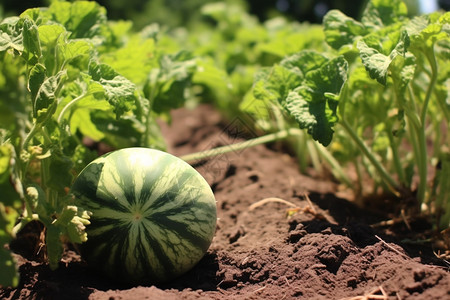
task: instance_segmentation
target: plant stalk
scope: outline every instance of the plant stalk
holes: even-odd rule
[[[330,153],[324,146],[318,143],[314,142],[313,141],[313,145],[314,145],[316,149],[320,154],[326,161],[331,166],[331,170],[333,174],[338,180],[342,182],[349,187],[352,187],[353,185],[352,181],[344,171],[339,163]]]
[[[300,129],[294,128],[284,130],[249,140],[212,149],[181,156],[180,158],[186,161],[195,161],[235,151],[238,151],[258,145],[284,139],[291,136],[301,136],[304,134]],[[330,164],[334,174],[337,178],[348,186],[352,186],[352,183],[341,167],[336,159],[321,145],[313,141],[313,148],[310,150],[315,150]]]
[[[28,144],[34,136],[39,130],[41,130],[37,124],[38,123],[34,122],[30,131],[25,138],[25,140],[23,141],[21,149],[25,151]]]
[[[194,161],[216,156],[218,155],[241,150],[252,147],[258,145],[284,139],[290,136],[297,135],[301,135],[301,129],[291,128],[274,133],[259,137],[249,140],[208,150],[198,152],[181,156],[180,158],[185,161]]]
[[[420,127],[418,131],[418,135],[419,151],[420,158],[418,159],[419,165],[418,167],[419,171],[419,184],[417,194],[417,198],[419,203],[423,203],[425,199],[426,195],[427,181],[427,166],[428,160],[427,149],[426,136],[425,132],[426,128],[426,118],[428,110],[428,106],[437,80],[437,65],[435,56],[433,51],[431,51],[431,54],[427,55],[431,68],[431,77],[429,85],[427,90],[426,95],[420,115]]]
[[[392,131],[387,131],[387,134],[392,152],[394,164],[400,183],[404,186],[407,184],[406,180],[405,173],[402,167],[400,157],[398,151],[398,145],[396,142],[392,133]]]
[[[389,174],[383,166],[377,159],[371,151],[366,145],[358,136],[348,123],[343,117],[341,123],[346,131],[359,148],[375,168],[382,178],[394,192],[398,193],[400,189],[397,183]]]
[[[68,110],[70,110],[77,102],[86,97],[91,94],[89,93],[85,93],[75,98],[65,105],[64,107],[61,111],[57,119],[58,124],[61,124],[62,119]]]

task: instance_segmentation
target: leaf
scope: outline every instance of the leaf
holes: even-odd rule
[[[0,51],[5,51],[11,48],[17,50],[18,52],[22,52],[24,48],[23,44],[22,31],[22,26],[20,18],[16,17],[11,17],[3,19],[0,25]]]
[[[219,91],[222,93],[228,94],[230,92],[231,86],[230,80],[228,75],[225,70],[216,66],[212,58],[202,59],[197,61],[197,67],[196,71],[193,75],[192,81],[196,84],[204,85],[211,89],[215,91]]]
[[[299,86],[302,82],[306,74],[312,70],[319,68],[326,60],[324,56],[314,51],[301,51],[301,52],[291,55],[282,60],[279,65],[275,65],[272,69],[263,71],[258,75],[260,79],[256,83],[253,89],[253,93],[255,98],[260,100],[277,102],[283,104],[289,93],[292,90]]]
[[[136,100],[135,91],[135,85],[130,81],[116,72],[113,68],[106,64],[99,63],[92,59],[89,65],[88,73],[91,77],[94,84],[100,84],[103,89],[103,94],[107,101],[112,105],[117,118],[131,109]]]
[[[356,37],[366,35],[368,32],[363,24],[347,16],[338,10],[330,10],[324,17],[323,22],[325,37],[326,42],[334,49],[339,49],[345,45],[350,45],[354,43]]]
[[[80,69],[84,69],[87,65],[88,59],[91,55],[93,48],[92,44],[85,40],[71,40],[67,42],[59,45],[58,44],[61,55],[61,60],[66,63],[70,63],[73,64],[73,61],[78,60],[85,58],[87,64],[79,66]]]
[[[30,71],[28,83],[28,88],[31,94],[31,98],[34,104],[35,100],[36,102],[36,97],[38,93],[39,89],[45,80],[46,76],[46,70],[44,65],[40,64],[35,64]]]
[[[293,73],[297,74],[301,79],[309,72],[318,68],[324,64],[328,60],[324,55],[312,50],[304,50],[297,53],[291,55],[283,59],[279,64],[289,70]],[[292,89],[296,83],[291,84]]]
[[[247,93],[244,98],[241,102],[239,106],[240,110],[248,114],[251,114],[258,124],[258,126],[262,126],[261,122],[266,122],[270,120],[271,111],[273,103],[278,103],[276,101],[277,97],[270,93],[266,95],[268,92],[264,86],[265,82],[262,80],[260,80],[255,82],[251,91],[252,92]],[[261,74],[262,70],[258,73]]]
[[[98,126],[92,122],[91,117],[89,109],[77,109],[73,115],[70,120],[70,129],[73,135],[79,130],[84,136],[91,137],[94,141],[98,141],[102,140],[106,135],[96,127]]]
[[[114,108],[106,98],[104,86],[100,82],[92,80],[92,77],[84,73],[80,73],[83,80],[78,80],[65,85],[65,92],[66,96],[60,103],[58,112],[59,116],[63,107],[65,107],[75,99],[78,98],[77,100],[70,110],[71,111],[70,116],[67,120],[69,124],[70,132],[71,135],[76,135],[78,132],[93,139],[93,140],[98,141],[102,140],[105,136],[103,132],[97,128],[99,124],[95,123],[92,118],[92,115],[97,111],[105,111],[108,115],[109,120],[114,120],[115,118]]]
[[[101,56],[102,61],[110,66],[120,74],[139,86],[143,86],[152,68],[157,66],[156,50],[155,41],[151,39],[142,40],[138,35],[130,37],[127,44],[112,52],[111,51]]]
[[[111,111],[96,110],[96,111],[91,112],[90,117],[92,123],[95,124],[96,129],[102,134],[101,140],[114,148],[120,148],[138,146],[141,138],[141,135],[145,133],[145,128],[141,128],[140,124],[134,115],[126,116],[116,120],[112,115]],[[155,132],[151,131],[152,135]]]
[[[290,92],[302,84],[305,77],[309,72],[318,68],[328,60],[323,55],[315,51],[304,50],[286,57],[278,64],[270,68],[261,69],[255,76],[255,82],[251,91],[240,104],[240,109],[253,115],[260,123],[270,121],[270,117],[276,107],[284,106]],[[264,126],[262,123],[260,126]]]
[[[279,65],[275,65],[270,71],[265,79],[256,83],[253,90],[254,98],[265,101],[280,103],[280,104],[284,102],[290,90],[296,87],[301,84],[302,77],[294,71],[288,69],[283,66]]]
[[[191,84],[191,79],[196,69],[196,61],[186,52],[182,51],[172,55],[163,55],[159,60],[160,69],[153,69],[144,88],[144,91],[147,98],[153,100],[152,106],[152,110],[159,114],[167,112],[172,109],[180,107],[185,103],[187,88]]]
[[[330,143],[334,132],[332,128],[338,120],[336,112],[338,103],[339,94],[343,85],[346,82],[348,65],[344,58],[341,56],[327,62],[318,69],[309,72],[303,84],[293,91],[289,93],[284,106],[287,110],[295,119],[302,129],[306,129],[311,136],[325,146]]]
[[[23,26],[22,33],[24,50],[23,55],[26,61],[30,64],[36,64],[41,56],[41,49],[38,28],[31,19],[25,18],[23,21]]]
[[[70,34],[70,39],[81,38],[91,38],[95,36],[101,37],[100,25],[106,23],[106,10],[94,1],[77,1],[73,3],[61,1],[53,1],[48,10],[48,14],[56,21],[64,26]]]
[[[409,37],[405,30],[401,36],[395,48],[391,51],[389,55],[385,55],[378,50],[370,46],[365,42],[370,40],[370,38],[377,39],[373,36],[369,36],[365,39],[358,41],[357,47],[360,52],[360,56],[364,66],[369,73],[371,78],[375,79],[381,84],[386,85],[386,82],[389,68],[393,60],[399,55],[405,55],[406,52],[409,45]]]
[[[91,42],[87,39],[69,40],[68,39],[69,34],[63,26],[59,24],[51,24],[39,26],[39,36],[41,40],[42,52],[46,67],[50,74],[65,67],[67,68],[71,65],[81,70],[86,70],[89,61],[89,57],[92,56],[93,46]],[[79,71],[74,74],[69,74],[69,76],[74,77],[78,76]]]
[[[48,71],[49,75],[54,75],[57,71],[61,69],[62,59],[60,53],[60,47],[64,45],[66,42],[67,35],[69,34],[66,30],[62,25],[53,23],[39,26],[38,29],[41,47],[43,58],[43,63]]]
[[[450,13],[448,12],[436,20],[434,20],[433,15],[425,15],[416,17],[411,20],[405,27],[411,40],[411,46],[412,50],[418,50],[426,53],[433,51],[433,47],[436,42],[442,40],[449,38],[450,30]]]
[[[46,119],[54,114],[56,110],[56,100],[57,94],[65,80],[66,76],[66,71],[60,71],[59,73],[44,80],[38,91],[34,105],[34,109],[33,114],[36,119],[36,123],[43,123]]]
[[[273,64],[277,62],[285,56],[298,52],[304,49],[318,49],[322,48],[324,37],[323,29],[321,25],[317,24],[302,24],[294,22],[290,22],[284,18],[279,17],[277,18],[273,18],[265,22],[262,33],[269,36],[265,37],[264,35],[257,36],[258,39],[255,43],[255,49],[258,53],[271,54],[269,55],[274,58]],[[262,64],[271,63],[272,59],[266,62],[265,58]],[[251,31],[254,37],[255,40],[255,36],[252,29]]]
[[[347,77],[347,73],[348,65],[346,61],[343,56],[340,56],[331,60],[330,60],[321,66],[321,67],[306,74],[306,84],[310,89],[310,91],[315,91],[316,93],[310,95],[315,96],[322,98],[322,94],[328,93],[328,96],[333,98],[335,97],[331,95],[338,95]]]
[[[369,73],[371,78],[376,79],[380,84],[386,85],[386,81],[387,73],[391,61],[390,57],[383,54],[379,52],[375,49],[368,46],[364,41],[360,40],[357,45],[358,49],[359,49],[361,58],[366,69]]]
[[[66,31],[65,27],[59,24],[45,24],[38,27],[39,36],[40,40],[42,46],[46,45],[45,46],[50,48],[54,48],[59,38],[64,35],[67,31]]]
[[[24,19],[27,18],[32,20],[38,26],[40,26],[45,23],[48,22],[49,18],[45,13],[43,9],[39,7],[34,7],[36,8],[32,8],[26,9],[22,14],[21,12],[20,17]]]
[[[401,22],[406,18],[407,14],[407,7],[405,3],[401,0],[370,0],[366,8],[362,15],[362,23],[366,28],[371,29],[377,28],[384,27]]]

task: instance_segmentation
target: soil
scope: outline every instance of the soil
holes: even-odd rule
[[[210,248],[202,260],[188,273],[166,284],[131,287],[112,282],[91,271],[72,246],[68,246],[58,270],[53,271],[40,259],[36,248],[30,248],[39,238],[39,231],[33,223],[10,245],[20,266],[21,281],[17,289],[0,289],[0,299],[271,299],[450,299],[450,280],[449,265],[433,253],[434,245],[423,239],[431,227],[425,219],[419,219],[382,226],[380,222],[392,219],[392,215],[356,204],[346,192],[332,179],[318,176],[311,170],[308,175],[300,174],[295,159],[282,150],[278,144],[266,146],[261,145],[198,162],[192,164],[209,182],[216,196],[219,217],[216,235]],[[225,122],[213,108],[203,105],[193,110],[182,109],[174,111],[171,126],[163,125],[162,129],[167,139],[169,152],[181,155],[239,141],[252,135],[252,131],[243,131],[245,124],[240,118]],[[280,202],[280,199],[289,201],[293,206]]]

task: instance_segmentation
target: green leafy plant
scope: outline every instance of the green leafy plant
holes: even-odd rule
[[[262,67],[270,66],[278,62],[286,55],[295,53],[306,48],[322,50],[324,43],[323,31],[320,25],[304,24],[287,20],[282,17],[273,18],[261,24],[255,16],[248,13],[241,5],[224,2],[209,3],[202,7],[201,11],[206,21],[196,26],[192,26],[193,30],[187,35],[186,44],[191,49],[197,59],[199,67],[192,80],[196,87],[196,95],[213,104],[222,112],[224,116],[231,119],[237,117],[246,118],[248,113],[239,109],[239,105],[251,88],[255,74]],[[253,126],[251,118],[248,122],[249,126]]]
[[[170,109],[183,105],[190,80],[195,69],[195,63],[187,52],[178,52],[171,48],[169,38],[160,36],[158,26],[150,26],[137,33],[130,32],[131,22],[111,22],[107,20],[105,9],[94,2],[84,1],[71,2],[55,1],[47,8],[32,8],[17,16],[3,19],[0,24],[0,156],[0,184],[3,194],[0,204],[0,265],[2,269],[0,280],[2,286],[17,285],[18,279],[15,264],[10,252],[5,247],[32,219],[41,222],[45,229],[45,249],[51,269],[57,268],[66,242],[79,243],[86,241],[85,226],[89,224],[89,213],[76,205],[69,191],[75,176],[99,154],[87,147],[84,142],[87,138],[97,142],[103,142],[112,147],[141,146],[163,149],[165,145],[156,122],[156,117],[166,115]]]
[[[250,106],[249,112],[264,124],[273,119],[272,111],[277,110],[285,113],[281,119],[283,127],[291,127],[296,124],[324,146],[331,145],[327,151],[318,151],[327,163],[330,152],[339,164],[334,167],[353,164],[359,178],[355,185],[341,172],[343,182],[353,185],[357,193],[366,194],[362,182],[367,173],[374,181],[374,193],[379,187],[405,199],[414,197],[418,200],[415,209],[435,213],[440,228],[448,228],[450,220],[448,216],[448,180],[442,175],[448,172],[449,134],[450,127],[448,94],[449,68],[447,63],[450,43],[449,34],[449,13],[437,13],[408,18],[405,4],[400,1],[372,0],[366,8],[361,21],[357,21],[336,10],[331,11],[325,16],[323,25],[326,41],[330,47],[326,52],[304,50],[286,57],[279,63],[257,74],[252,96],[247,101],[257,103],[259,108],[264,107],[269,108],[256,110]],[[437,170],[431,179],[429,170]]]

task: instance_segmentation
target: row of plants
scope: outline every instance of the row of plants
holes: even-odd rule
[[[287,139],[298,159],[300,168],[304,173],[311,164],[317,171],[325,173],[325,167],[342,183],[352,189],[358,197],[390,193],[415,214],[419,212],[434,216],[437,229],[448,229],[450,219],[449,200],[449,94],[449,68],[447,62],[449,55],[449,13],[437,12],[412,18],[408,16],[407,7],[402,1],[379,1],[370,1],[359,22],[336,9],[325,14],[322,26],[289,23],[282,19],[276,19],[260,24],[244,13],[240,14],[222,4],[208,5],[204,11],[217,22],[213,32],[207,31],[207,39],[196,38],[193,48],[201,56],[211,57],[216,69],[209,67],[203,76],[197,74],[193,77],[206,86],[208,96],[220,110],[230,117],[237,116],[258,133],[272,133],[271,138],[261,140]],[[220,52],[204,51],[215,44],[223,45]],[[356,178],[350,176],[349,169],[355,170]],[[216,74],[208,82],[206,74]],[[241,147],[253,146],[250,140]],[[374,182],[370,185],[364,184],[369,178]],[[415,200],[413,205],[406,205],[411,199]]]
[[[352,185],[355,190],[365,194],[363,181],[367,176],[375,180],[370,192],[374,192],[380,187],[385,191],[390,191],[404,199],[414,194],[420,209],[429,209],[439,214],[441,228],[448,228],[449,213],[446,207],[448,195],[449,134],[449,68],[446,63],[449,53],[449,14],[437,12],[432,14],[408,18],[405,4],[400,1],[370,1],[360,22],[334,10],[329,12],[323,20],[323,30],[328,47],[323,51],[307,49],[287,56],[279,63],[258,73],[251,93],[241,104],[241,108],[253,115],[262,127],[272,130],[291,128],[296,123],[316,141],[329,148],[325,150],[315,144],[319,155],[330,163],[345,166],[352,164],[358,175],[356,183],[341,172],[335,173],[343,182]],[[272,117],[266,112],[282,111],[282,118]],[[307,139],[305,149],[312,149]],[[335,160],[327,159],[329,151]],[[265,105],[269,109],[261,110]]]
[[[66,243],[83,243],[87,240],[86,228],[89,224],[89,212],[76,205],[70,190],[76,177],[99,154],[87,146],[86,139],[104,143],[116,149],[138,146],[165,150],[165,142],[157,124],[158,118],[170,122],[170,109],[206,102],[212,103],[229,119],[236,117],[261,136],[238,145],[243,148],[280,139],[285,139],[298,158],[300,170],[306,172],[311,165],[319,171],[329,170],[342,183],[353,188],[358,195],[367,195],[380,189],[391,192],[401,199],[417,198],[415,209],[433,217],[438,230],[447,229],[450,221],[449,198],[450,181],[449,128],[449,68],[445,63],[449,56],[449,14],[437,13],[410,18],[402,1],[371,0],[359,22],[336,10],[331,11],[325,16],[323,25],[302,24],[279,17],[262,23],[239,6],[220,2],[204,5],[201,11],[204,18],[195,26],[165,31],[154,23],[134,33],[131,21],[112,21],[107,19],[105,9],[92,1],[54,1],[49,7],[28,9],[19,16],[5,18],[0,23],[0,179],[2,194],[0,209],[0,286],[16,286],[19,279],[13,256],[6,246],[33,219],[45,226],[45,249],[50,267],[57,268]],[[192,160],[234,150],[235,146],[183,157]],[[364,190],[363,179],[373,177],[374,183],[370,191]],[[358,178],[350,178],[347,171],[352,165]]]
[[[179,27],[189,27],[198,23],[202,17],[201,7],[208,3],[217,2],[225,2],[229,4],[239,4],[252,14],[256,16],[261,20],[266,20],[277,15],[282,15],[291,19],[304,20],[315,22],[320,22],[324,13],[324,9],[318,9],[324,4],[313,0],[304,0],[300,2],[292,0],[281,1],[273,0],[258,1],[254,0],[194,0],[181,2],[174,0],[155,0],[144,2],[140,0],[131,0],[124,3],[123,0],[96,0],[96,2],[107,9],[109,19],[114,20],[122,19],[133,20],[133,27],[138,30],[148,25],[149,21],[162,24],[170,28]],[[3,8],[3,13],[7,15],[16,15],[33,6],[47,6],[54,0],[24,0],[19,2],[8,2],[0,4],[0,16]],[[351,3],[343,1],[336,1],[327,3],[328,7],[339,9],[352,16],[356,16],[360,14],[365,1],[361,0],[357,0]],[[418,8],[418,0],[408,0],[407,2],[409,11],[417,12]]]

